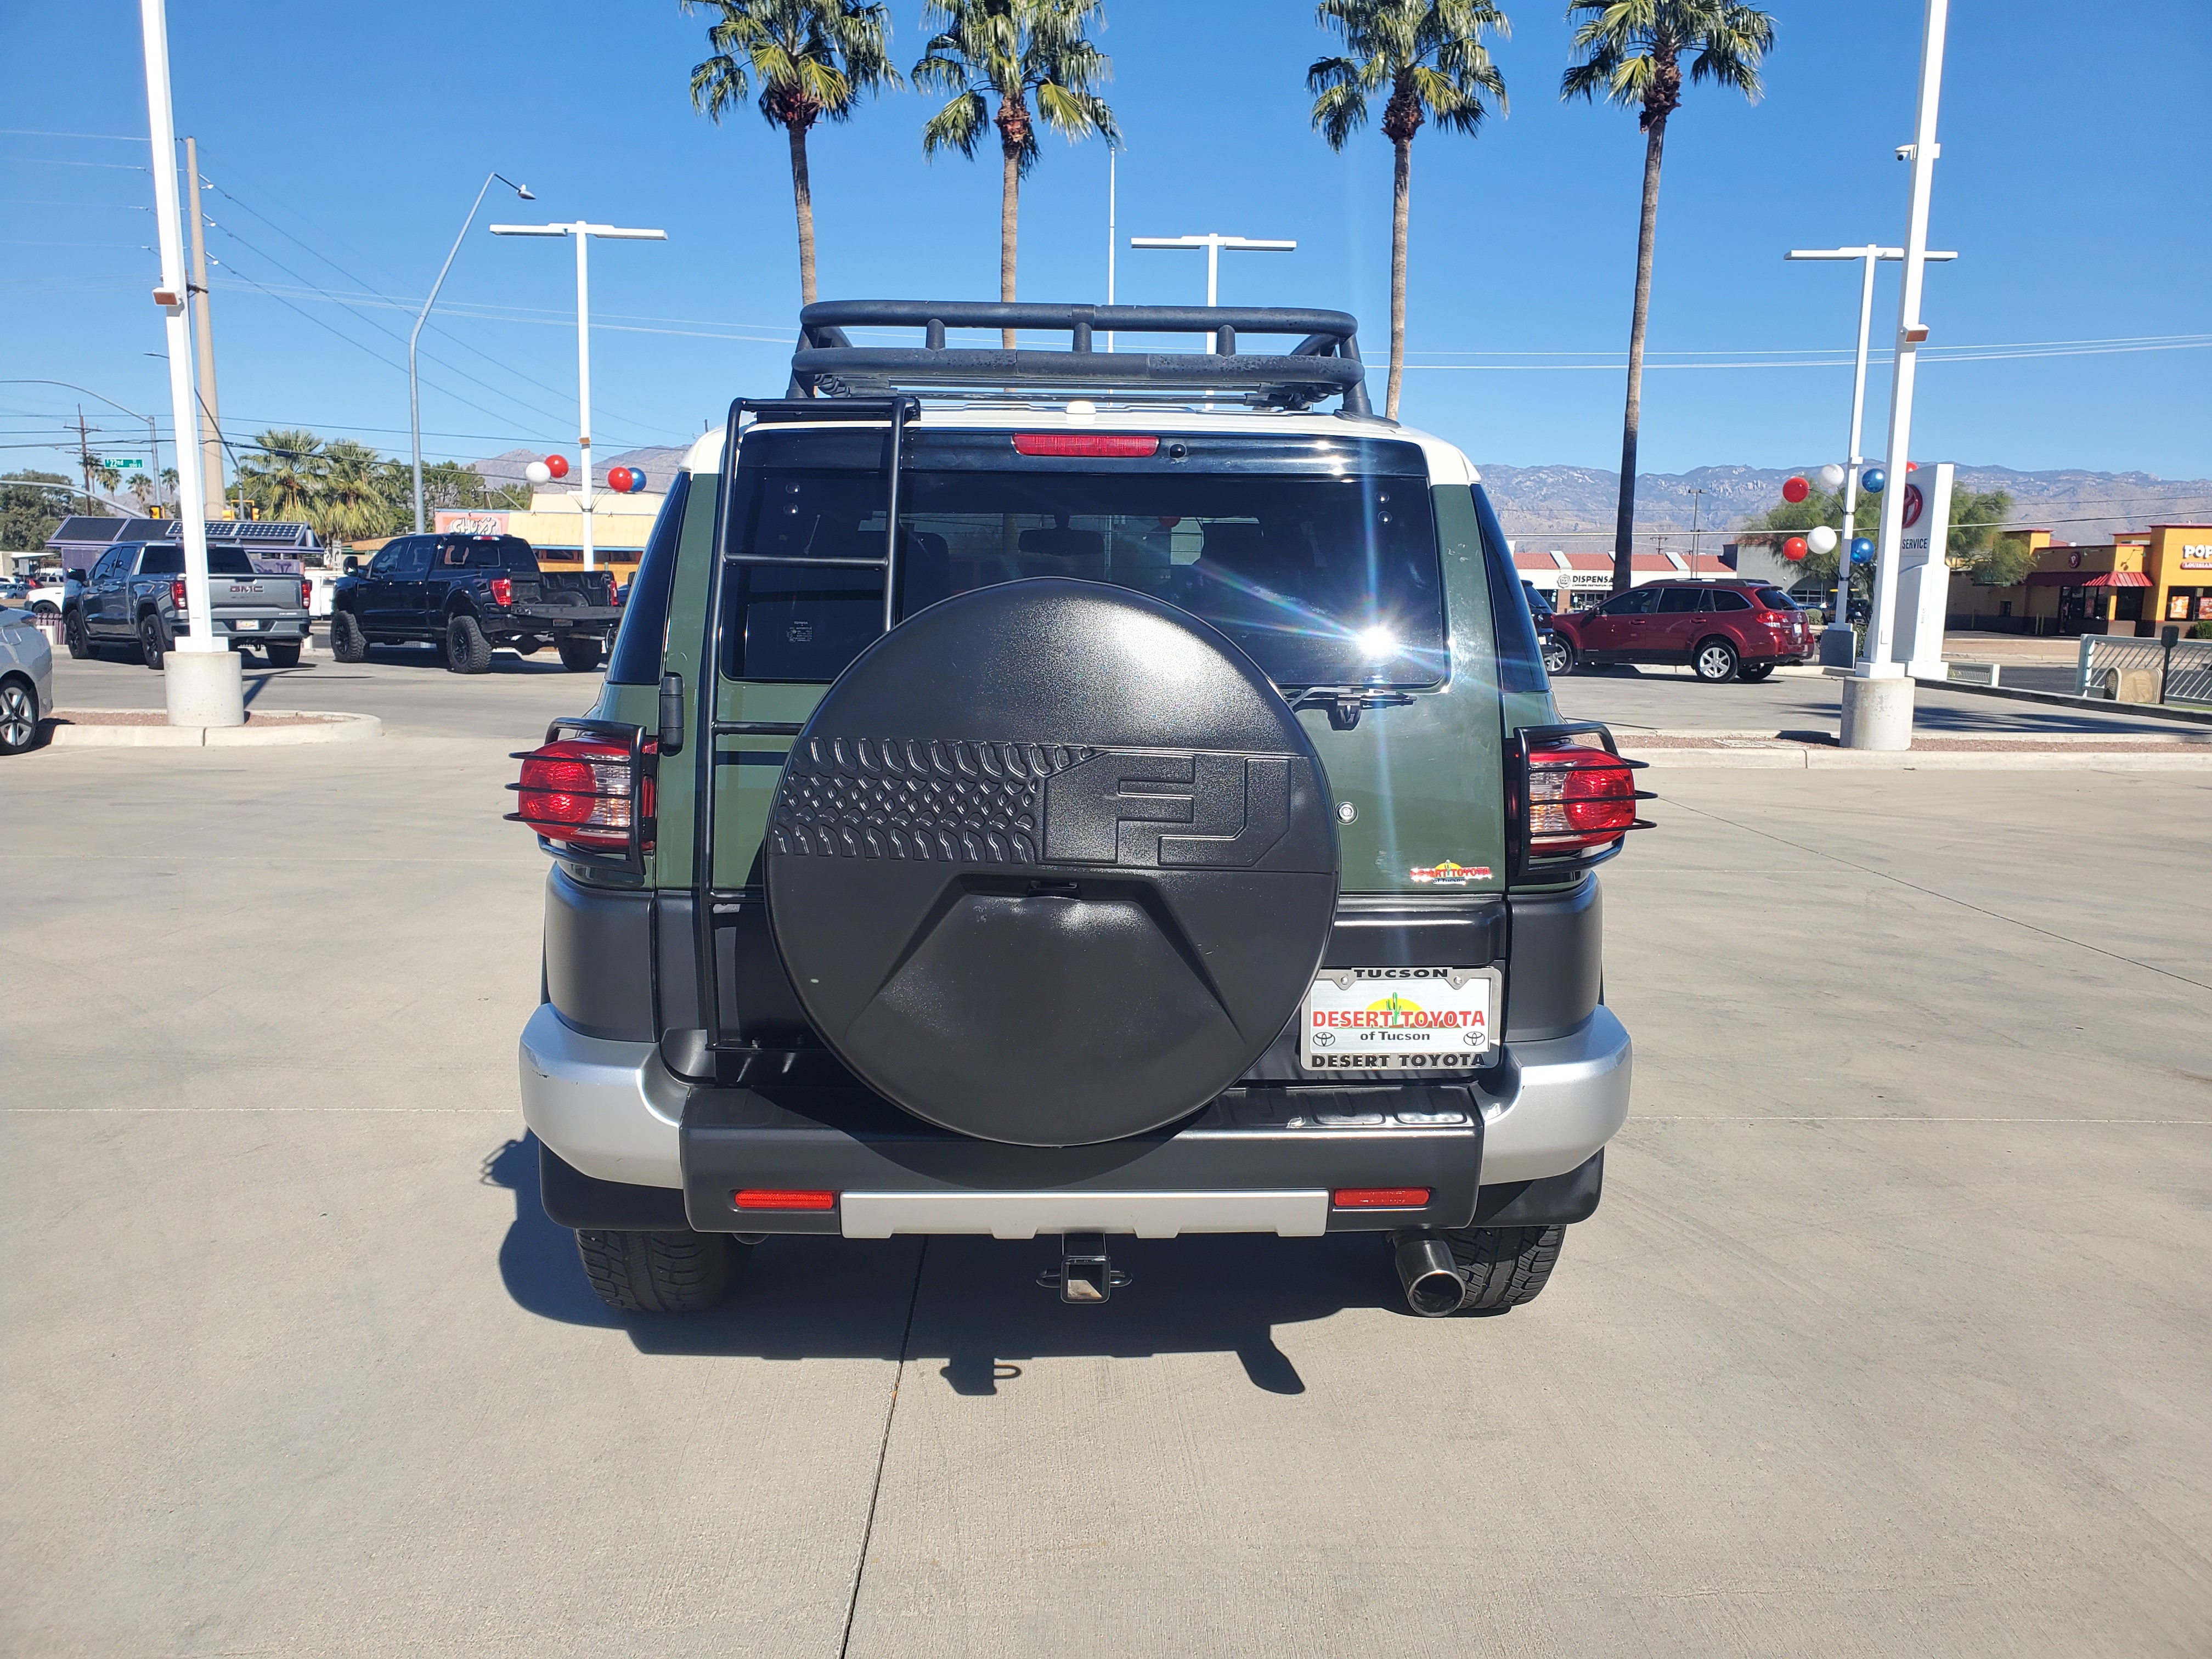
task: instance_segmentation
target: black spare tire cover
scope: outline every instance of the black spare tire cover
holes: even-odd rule
[[[1091,1144],[1151,1131],[1192,1112],[1236,1080],[1280,1032],[1313,980],[1333,921],[1338,882],[1335,827],[1318,760],[1294,714],[1262,672],[1222,635],[1170,605],[1107,585],[1045,577],[981,588],[932,606],[876,641],[832,685],[792,750],[773,809],[763,854],[773,933],[799,998],[823,1039],[867,1085],[921,1118],[969,1135],[1032,1146]]]

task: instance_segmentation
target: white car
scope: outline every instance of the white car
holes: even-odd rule
[[[51,647],[27,610],[0,610],[0,754],[16,754],[30,749],[36,741],[39,720],[52,708],[52,669]]]

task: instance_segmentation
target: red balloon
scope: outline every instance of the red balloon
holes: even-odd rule
[[[607,480],[609,489],[618,493],[628,493],[631,488],[631,475],[628,467],[617,466],[610,471]]]
[[[1785,559],[1793,562],[1802,561],[1807,556],[1808,546],[1805,539],[1800,537],[1790,537],[1784,542],[1782,550]],[[1802,479],[1795,481],[1802,484]]]
[[[1807,479],[1801,476],[1793,476],[1784,483],[1782,492],[1785,501],[1794,504],[1805,501],[1809,494],[1810,486]]]
[[[569,466],[564,456],[556,453],[549,455],[545,459],[545,464],[552,477],[556,480],[568,477]]]
[[[1908,461],[1906,465],[1908,471],[1917,471],[1917,464]]]

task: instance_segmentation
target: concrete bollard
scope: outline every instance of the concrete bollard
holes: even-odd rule
[[[1891,751],[1908,750],[1911,746],[1915,683],[1909,678],[1872,679],[1855,676],[1843,681],[1840,744],[1843,748]]]
[[[206,653],[177,648],[165,654],[164,673],[168,724],[173,726],[240,726],[246,722],[240,659],[236,653],[228,647]]]

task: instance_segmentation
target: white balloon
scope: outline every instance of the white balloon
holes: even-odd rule
[[[1832,527],[1822,526],[1815,527],[1808,532],[1807,539],[1812,550],[1824,556],[1832,553],[1839,543],[1838,532]]]
[[[533,485],[542,485],[551,482],[551,474],[550,469],[543,460],[535,460],[527,464],[525,470],[526,480]]]
[[[1841,465],[1832,463],[1820,467],[1817,478],[1823,489],[1832,492],[1839,489],[1844,482],[1845,475],[1844,470]]]

